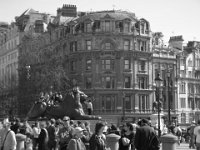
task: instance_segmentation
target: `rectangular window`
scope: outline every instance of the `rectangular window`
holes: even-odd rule
[[[126,33],[130,31],[130,23],[124,23],[124,32],[126,32]]]
[[[102,70],[114,70],[114,60],[106,59],[107,60],[102,60]]]
[[[105,48],[106,50],[110,50],[111,48],[111,43],[105,43]]]
[[[92,78],[90,77],[86,77],[86,89],[91,89],[92,87]]]
[[[185,77],[185,70],[180,70],[180,77]]]
[[[76,66],[75,61],[71,61],[70,69],[71,71],[75,71],[75,64]]]
[[[188,108],[192,108],[193,104],[193,100],[190,98],[188,98]]]
[[[141,43],[140,47],[141,52],[142,51],[146,51],[146,41],[141,41],[140,45]]]
[[[139,95],[139,111],[142,112],[140,111],[144,112],[149,110],[150,108],[148,97],[148,95]]]
[[[191,122],[195,120],[194,115],[194,113],[189,113],[189,123],[193,123]]]
[[[92,44],[91,40],[86,40],[86,50],[91,50],[92,48]]]
[[[191,78],[192,78],[192,71],[188,71],[188,77]]]
[[[141,60],[140,62],[139,60],[139,72],[141,73],[145,73],[146,69],[146,61]]]
[[[180,83],[179,87],[180,85],[180,91],[179,92],[183,94],[184,92],[185,94],[185,83]]]
[[[124,50],[130,50],[130,40],[124,40]]]
[[[86,61],[86,70],[89,71],[92,69],[92,61],[93,60],[89,59],[87,60]]]
[[[125,77],[124,82],[125,88],[131,88],[131,78],[129,77]]]
[[[74,42],[70,42],[70,52],[76,52],[77,50],[77,41],[72,41]]]
[[[129,70],[131,68],[130,61],[129,59],[125,59],[124,62],[124,68],[125,70]]]
[[[143,23],[139,26],[141,26],[141,34],[144,34],[145,32],[145,24]]]
[[[103,96],[102,99],[102,103],[101,107],[102,105],[102,110],[104,110],[106,112],[111,112],[112,111],[113,101],[113,96]]]
[[[105,76],[107,77],[102,77],[102,86],[103,84],[105,88],[109,89],[113,89],[114,87],[114,78],[109,76]]]
[[[181,123],[186,123],[186,114],[185,113],[181,113]]]
[[[186,108],[186,99],[184,98],[180,98],[181,104],[181,108]]]
[[[147,89],[147,77],[138,77],[139,87],[139,89]]]
[[[111,30],[111,26],[110,21],[105,21],[105,31],[110,31]]]
[[[125,111],[130,111],[131,109],[131,97],[130,96],[126,96],[125,99],[125,105],[124,103],[125,107]]]
[[[86,23],[86,32],[91,32],[92,31],[91,28],[92,30],[91,23]]]
[[[180,59],[180,66],[184,66],[185,65],[184,60],[185,59]]]

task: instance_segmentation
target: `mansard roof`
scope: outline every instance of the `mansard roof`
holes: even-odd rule
[[[110,11],[103,11],[90,13],[86,13],[85,15],[78,18],[77,21],[80,22],[84,22],[84,21],[89,19],[92,20],[110,19],[119,20],[119,21],[122,20],[128,19],[132,20],[137,21],[137,18],[136,18],[134,13],[123,11],[117,11],[114,10]]]

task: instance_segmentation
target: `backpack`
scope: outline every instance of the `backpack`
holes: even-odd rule
[[[159,150],[160,148],[160,141],[158,137],[154,132],[149,138],[148,150]]]

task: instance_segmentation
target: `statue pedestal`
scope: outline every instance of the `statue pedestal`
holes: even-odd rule
[[[153,113],[155,114],[150,115],[151,123],[152,126],[158,128],[158,113]],[[165,116],[161,113],[160,114],[160,128],[161,132],[162,132],[164,124],[164,119],[161,117]]]

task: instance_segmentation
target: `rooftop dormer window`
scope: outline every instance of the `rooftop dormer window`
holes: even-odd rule
[[[105,21],[105,31],[110,31],[110,21]]]
[[[145,34],[145,24],[143,23],[142,22],[140,26],[141,28],[140,30],[141,34]]]
[[[86,28],[85,29],[86,31],[84,32],[91,32],[92,30],[92,28],[91,23],[86,23]]]
[[[124,32],[128,33],[130,30],[130,23],[129,22],[125,22],[124,25]]]

